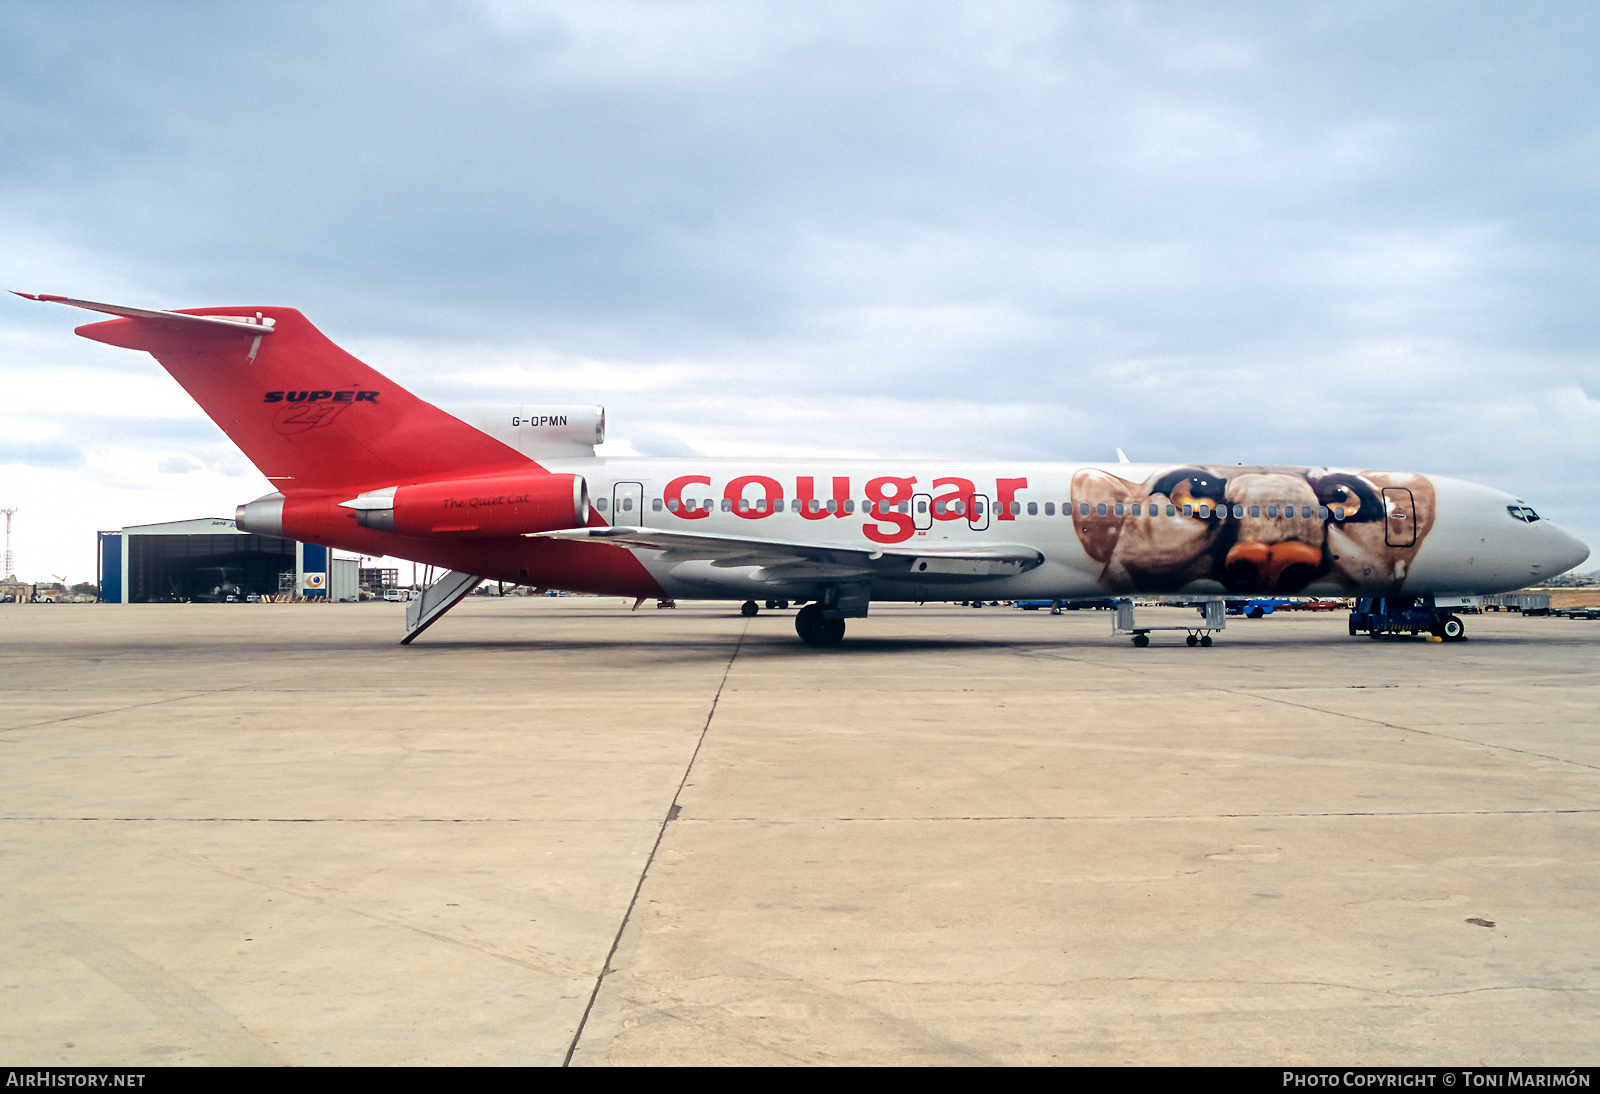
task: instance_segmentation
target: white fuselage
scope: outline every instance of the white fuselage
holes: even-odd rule
[[[1442,477],[1340,469],[1146,464],[964,464],[932,460],[583,459],[540,460],[548,470],[583,475],[598,516],[611,525],[904,553],[1013,544],[1035,549],[1043,560],[1023,572],[955,584],[872,578],[871,597],[878,600],[1061,599],[1140,594],[1291,594],[1295,595],[1480,594],[1519,588],[1572,567],[1587,557],[1587,547],[1548,521],[1512,516],[1517,499],[1493,489]],[[849,580],[820,563],[782,567],[638,549],[633,554],[668,595],[676,597],[805,598],[829,580]]]

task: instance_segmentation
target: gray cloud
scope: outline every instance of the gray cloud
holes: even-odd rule
[[[13,465],[57,469],[78,467],[83,463],[83,451],[78,447],[58,441],[20,441],[0,437],[0,465]]]
[[[1600,14],[1578,5],[1525,10],[1490,4],[1017,4],[534,3],[282,4],[266,24],[254,4],[5,5],[0,93],[0,226],[5,277],[44,291],[131,292],[144,304],[281,303],[299,307],[337,339],[405,338],[439,361],[462,361],[467,344],[640,363],[695,361],[713,380],[679,392],[550,391],[549,400],[607,401],[615,434],[658,452],[700,448],[700,433],[765,438],[775,421],[797,428],[796,446],[1062,459],[1105,456],[1118,444],[1140,458],[1383,464],[1504,480],[1600,541],[1578,483],[1594,471],[1595,307],[1600,106],[1591,92]],[[460,387],[435,366],[395,376],[439,399]],[[18,319],[41,334],[60,316]]]

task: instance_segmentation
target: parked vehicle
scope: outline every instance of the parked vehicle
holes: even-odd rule
[[[1433,597],[1380,597],[1358,599],[1356,608],[1349,617],[1349,634],[1353,636],[1365,632],[1374,640],[1385,634],[1407,633],[1415,635],[1425,632],[1450,642],[1465,639],[1465,625],[1457,615],[1442,615]]]
[[[1246,600],[1232,599],[1226,601],[1226,615],[1240,615],[1250,618],[1261,618],[1279,608],[1293,607],[1296,603],[1290,599],[1254,598]]]

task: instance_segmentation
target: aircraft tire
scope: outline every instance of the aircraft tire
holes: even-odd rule
[[[801,609],[797,614],[795,624],[797,634],[806,644],[815,648],[824,648],[837,645],[843,638],[845,631],[845,623],[843,619],[830,620],[822,617],[822,607],[818,604],[811,604]]]
[[[759,611],[759,607],[755,601],[751,600],[747,600],[741,606],[741,615],[747,618],[756,616]]]

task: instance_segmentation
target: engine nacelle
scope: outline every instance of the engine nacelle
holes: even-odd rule
[[[409,536],[448,535],[478,537],[495,537],[582,527],[587,521],[589,505],[585,479],[579,475],[518,473],[401,486],[366,492],[339,505],[354,512],[359,525],[370,530]]]
[[[605,409],[599,406],[522,404],[502,406],[479,405],[447,408],[454,416],[533,459],[592,457],[596,446],[605,441]]]

